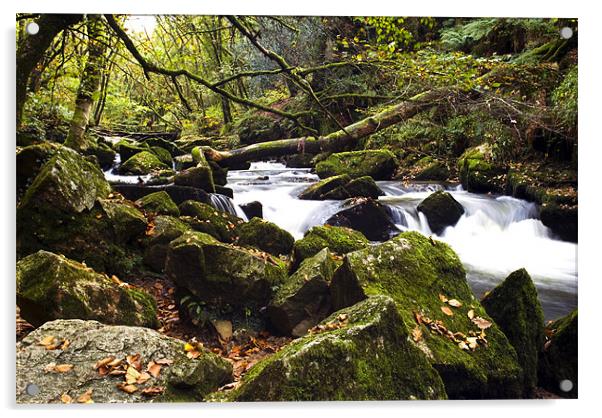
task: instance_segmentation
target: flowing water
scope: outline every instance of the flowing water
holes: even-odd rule
[[[536,284],[546,319],[553,319],[568,313],[577,306],[577,245],[556,239],[538,218],[538,211],[535,204],[507,196],[494,197],[466,192],[459,186],[445,188],[465,208],[465,213],[454,227],[449,227],[437,238],[448,243],[457,252],[467,271],[468,280],[475,294],[479,297],[502,281],[509,273],[522,267],[526,268]],[[313,226],[322,224],[342,207],[342,201],[316,201],[298,200],[297,195],[310,184],[319,179],[307,169],[288,169],[283,164],[267,162],[252,163],[249,170],[229,171],[227,187],[233,188],[235,206],[253,201],[262,202],[264,218],[275,223],[288,231],[297,239],[302,238],[304,232]],[[403,184],[398,181],[376,182],[387,195],[378,199],[388,207],[395,222],[401,230],[415,230],[427,235],[432,234],[424,215],[415,210],[419,203],[431,193],[445,187],[437,184]]]

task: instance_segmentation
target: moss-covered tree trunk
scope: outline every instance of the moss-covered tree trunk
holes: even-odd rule
[[[23,113],[23,109],[27,96],[27,86],[30,75],[43,57],[45,52],[51,44],[56,35],[69,26],[74,24],[82,19],[82,15],[78,14],[64,15],[66,14],[41,14],[35,21],[39,27],[39,32],[34,35],[25,34],[19,41],[17,48],[16,61],[17,70],[16,73],[16,120],[17,128],[21,127]]]
[[[81,77],[76,100],[74,113],[72,118],[69,133],[64,144],[76,150],[83,150],[89,147],[84,134],[88,125],[95,96],[100,86],[102,67],[104,63],[104,55],[106,47],[106,42],[104,38],[103,22],[100,15],[90,15],[87,22],[88,38],[88,58],[83,72]]]

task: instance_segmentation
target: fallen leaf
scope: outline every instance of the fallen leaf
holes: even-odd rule
[[[414,341],[415,342],[419,342],[422,338],[422,331],[419,326],[416,326],[412,331],[412,337]]]
[[[164,358],[163,358],[155,361],[156,364],[165,365],[169,365],[173,364],[173,360]]]
[[[445,303],[449,300],[448,299],[445,295],[441,294],[439,294],[439,300],[440,298],[441,302]]]
[[[67,339],[65,339],[62,344],[60,348],[63,352],[64,351],[69,347],[70,343],[71,342]]]
[[[70,404],[74,401],[73,400],[69,395],[65,393],[66,394],[61,395],[61,402],[65,404]]]
[[[162,367],[161,364],[159,364],[153,361],[151,361],[147,366],[147,372],[155,378],[157,378],[159,375]]]
[[[448,300],[448,302],[447,302],[450,306],[458,308],[462,306],[462,303],[459,301],[455,299],[450,299],[452,300]]]
[[[140,354],[138,353],[134,355],[128,355],[126,358],[127,363],[138,371],[140,371],[142,367],[142,364],[140,358]]]
[[[192,350],[187,352],[187,357],[191,359],[196,359],[201,356],[201,352],[196,350]]]
[[[54,371],[55,371],[59,373],[64,373],[68,372],[72,370],[74,366],[71,364],[60,364],[55,366]]]
[[[94,402],[91,397],[92,393],[92,389],[88,389],[86,392],[77,398],[77,402],[80,403],[85,403],[89,404],[90,403],[94,403]]]
[[[472,310],[469,310],[467,314],[468,318],[472,320],[473,319],[475,315],[474,310],[470,309]]]
[[[118,389],[129,394],[133,394],[134,393],[138,390],[137,386],[136,386],[132,384],[120,383],[116,385]]]
[[[470,349],[476,349],[478,345],[477,341],[477,337],[468,337],[466,340]]]
[[[39,343],[39,345],[43,346],[47,346],[55,344],[56,338],[53,336],[45,336]]]
[[[156,396],[164,392],[164,387],[156,386],[152,386],[147,388],[146,388],[141,391],[141,394],[145,396]]]
[[[416,312],[414,312],[414,316],[416,321],[418,324],[422,324],[422,315],[420,313]]]
[[[191,344],[189,343],[185,343],[184,347],[184,351],[188,352],[193,351],[195,347]]]
[[[481,317],[476,317],[472,319],[472,321],[479,329],[483,330],[488,328],[492,326],[492,323],[489,321]]]
[[[444,314],[448,316],[452,316],[454,315],[452,311],[449,307],[445,306],[443,306],[442,305],[441,310]]]
[[[107,365],[115,360],[115,356],[111,356],[100,360],[95,363],[94,368],[96,370]]]
[[[458,343],[459,348],[463,349],[464,350],[469,350],[469,348],[467,344],[463,341],[459,342],[461,343]]]
[[[140,372],[137,371],[135,367],[131,366],[129,367],[128,367],[126,371],[126,375],[125,379],[128,384],[132,384],[138,381],[138,380],[141,376]]]
[[[151,375],[145,372],[144,372],[140,374],[140,376],[136,382],[138,384],[143,384],[149,380],[151,379]]]

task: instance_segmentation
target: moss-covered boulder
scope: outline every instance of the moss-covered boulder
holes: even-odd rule
[[[384,294],[392,297],[396,303],[407,333],[412,335],[416,345],[439,374],[445,385],[447,395],[452,399],[501,398],[519,398],[522,394],[522,370],[518,363],[516,353],[506,337],[475,298],[467,282],[464,267],[455,252],[445,243],[429,239],[417,232],[405,232],[384,243],[347,254],[341,267],[336,271],[331,283],[331,295],[334,310],[350,306],[372,295]]]
[[[442,191],[436,191],[423,200],[418,206],[417,210],[425,214],[431,231],[438,235],[442,234],[446,227],[455,225],[464,213],[465,211],[462,205],[454,199],[450,193]]]
[[[446,399],[446,393],[440,378],[425,357],[413,343],[392,299],[382,296],[375,296],[353,306],[335,313],[325,320],[310,334],[286,346],[282,350],[258,363],[244,376],[242,384],[229,395],[229,400],[242,401],[288,401]]]
[[[267,309],[267,315],[273,327],[281,334],[298,337],[306,334],[308,330],[324,319],[331,310],[329,284],[337,266],[330,251],[326,247],[314,256],[303,261],[298,270],[283,283],[276,292]]]
[[[506,178],[507,169],[494,162],[492,145],[485,143],[477,147],[467,149],[458,160],[457,165],[458,172],[462,185],[467,191],[481,193],[494,192],[498,193],[503,192]]]
[[[178,156],[174,157],[173,161],[174,163],[174,167],[176,171],[179,171],[194,167],[196,165],[191,154],[185,154]]]
[[[314,164],[312,161],[314,157],[314,154],[302,153],[292,155],[288,156],[285,161],[286,168],[312,168]]]
[[[370,241],[383,241],[400,232],[391,217],[389,210],[376,200],[368,198],[357,198],[346,202],[345,208],[329,218],[325,223],[329,225],[347,227],[362,232]]]
[[[238,237],[237,244],[244,247],[251,246],[276,256],[283,255],[288,255],[291,251],[295,241],[292,235],[275,224],[271,222],[255,217],[248,222],[239,224],[234,232]]]
[[[302,239],[295,242],[293,251],[295,265],[299,265],[304,260],[317,254],[322,250],[327,247],[336,254],[341,255],[367,247],[369,243],[368,239],[362,233],[349,228],[326,225],[314,227],[307,231]]]
[[[280,261],[267,254],[221,243],[208,234],[189,230],[170,243],[167,258],[165,270],[167,275],[178,286],[187,290],[200,300],[216,306],[251,307],[261,307],[266,305],[272,294],[273,288],[281,284],[286,277],[286,266]]]
[[[315,169],[320,179],[343,174],[347,174],[354,178],[366,176],[370,176],[375,180],[387,180],[391,178],[395,171],[397,166],[395,155],[387,150],[368,150],[364,151],[359,151],[345,152],[332,154],[327,158],[316,164]]]
[[[573,312],[547,325],[545,331],[547,340],[539,357],[538,379],[538,384],[547,389],[564,397],[573,398],[578,398],[578,311],[574,310]]]
[[[499,285],[482,299],[481,303],[487,312],[504,333],[517,352],[519,363],[523,370],[525,396],[529,396],[537,384],[537,374],[538,356],[544,341],[544,318],[543,311],[539,302],[536,289],[528,273],[524,268],[512,273]]]
[[[263,218],[263,206],[261,202],[257,201],[253,201],[248,203],[239,205],[241,209],[244,213],[248,219],[252,219],[254,217]]]
[[[366,197],[375,199],[385,194],[376,184],[372,177],[366,176],[353,179],[346,174],[330,177],[320,181],[310,186],[298,195],[300,199],[311,200],[342,200],[355,197]]]
[[[178,217],[180,214],[179,210],[177,206],[170,197],[168,193],[164,191],[161,191],[149,194],[136,201],[136,204],[140,207],[147,213],[161,215],[168,215]]]
[[[185,169],[177,173],[174,178],[174,182],[176,185],[193,187],[202,189],[209,193],[215,193],[215,187],[210,167],[208,165],[205,167],[201,166],[197,166]]]
[[[153,153],[149,151],[142,151],[129,158],[119,168],[119,173],[129,175],[145,175],[155,171],[171,169],[171,167],[164,163]]]
[[[70,399],[75,403],[82,395],[89,393],[91,402],[100,403],[162,402],[199,402],[206,395],[232,380],[232,366],[225,360],[206,349],[200,348],[201,355],[194,359],[188,357],[184,349],[184,342],[161,334],[148,328],[125,326],[105,325],[95,321],[69,320],[58,320],[46,323],[16,344],[16,403],[63,404],[65,399]],[[134,383],[136,390],[131,394],[116,387],[125,381],[123,375],[110,375],[110,371],[126,373],[128,356],[137,372],[145,374],[149,365],[153,365],[153,371],[160,370],[156,376],[149,373],[148,381],[143,375],[144,383]],[[48,371],[53,365],[70,364],[72,369],[63,373]],[[50,350],[39,343],[43,341],[56,341],[59,347]],[[28,394],[27,386],[34,383],[39,389],[38,394]],[[115,363],[101,366],[96,365],[110,362],[112,357]],[[70,343],[64,347],[59,346],[65,341]]]
[[[238,120],[233,128],[235,133],[240,137],[241,144],[253,144],[273,140],[282,139],[288,137],[286,128],[287,122],[280,117],[263,112],[253,111],[249,111],[243,115],[243,117]]]
[[[223,242],[230,243],[234,241],[236,236],[236,227],[245,221],[229,213],[221,211],[207,204],[192,200],[187,200],[179,205],[181,219],[194,229],[200,232],[206,233]]]
[[[159,273],[163,272],[165,265],[169,243],[173,240],[177,238],[185,232],[191,229],[189,225],[175,217],[163,215],[159,215],[153,219],[152,226],[147,232],[144,241],[145,249],[143,259],[144,263],[154,271]]]
[[[414,179],[420,181],[444,181],[448,179],[450,175],[450,171],[445,164],[430,157],[424,157],[415,163],[415,170]]]
[[[307,200],[324,200],[324,195],[340,187],[344,186],[351,181],[351,177],[346,174],[341,174],[343,175],[332,176],[317,182],[311,185],[301,192],[298,196],[300,199]]]
[[[99,199],[99,203],[112,226],[118,242],[127,242],[132,241],[142,236],[146,230],[148,222],[142,213],[129,201],[117,199]]]
[[[56,152],[60,147],[59,145],[51,142],[42,142],[38,144],[31,145],[21,148],[17,151],[16,158],[17,188],[17,195],[19,199],[22,196],[38,174],[44,165]]]
[[[159,160],[166,165],[171,168],[173,163],[172,155],[171,155],[169,151],[164,148],[157,146],[153,146],[149,149],[153,152],[152,153],[156,155]]]
[[[116,143],[113,148],[115,149],[120,156],[120,159],[122,163],[126,161],[135,155],[141,152],[145,151],[149,151],[149,147],[145,145],[123,139]]]
[[[22,317],[35,326],[56,319],[94,319],[109,324],[117,324],[156,327],[158,324],[155,301],[152,297],[143,291],[120,285],[105,275],[96,272],[85,265],[60,255],[45,251],[39,251],[20,260],[17,264],[17,301]]]

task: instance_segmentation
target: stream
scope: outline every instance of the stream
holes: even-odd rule
[[[395,222],[401,230],[415,230],[427,235],[433,235],[423,214],[417,212],[416,208],[421,201],[436,190],[446,189],[465,208],[465,213],[454,227],[449,227],[437,238],[447,243],[456,251],[466,268],[468,280],[475,295],[479,298],[498,284],[511,272],[522,267],[526,268],[536,285],[546,320],[561,317],[577,307],[577,244],[556,239],[538,218],[537,206],[529,202],[505,196],[497,197],[466,192],[459,186],[445,187],[438,184],[415,183],[409,184],[393,181],[378,181],[378,185],[387,195],[379,198],[380,202],[389,207]],[[264,218],[277,224],[298,239],[312,226],[321,225],[332,215],[340,210],[343,201],[311,201],[298,199],[297,195],[310,184],[320,179],[308,169],[290,169],[279,163],[267,162],[253,162],[249,170],[233,170],[228,173],[228,187],[233,189],[235,206],[253,201],[262,202]]]

